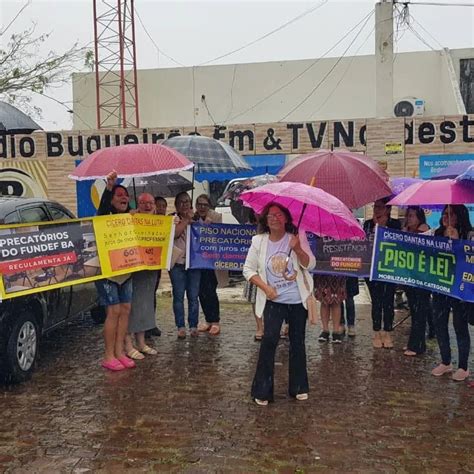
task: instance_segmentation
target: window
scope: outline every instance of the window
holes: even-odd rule
[[[66,212],[67,211],[58,207],[50,206],[48,206],[50,212],[52,216],[53,220],[59,220],[70,219],[72,218],[70,214]]]
[[[30,207],[32,208],[20,209],[19,211],[21,219],[21,222],[26,223],[49,221],[49,218],[47,214],[45,209],[41,207]]]
[[[14,211],[5,216],[4,220],[3,221],[4,224],[13,224],[20,223],[20,220],[17,212],[15,211]]]

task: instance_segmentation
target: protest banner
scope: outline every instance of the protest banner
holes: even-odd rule
[[[421,234],[414,234],[382,227],[377,227],[375,237],[371,271],[371,280],[375,280],[413,286],[448,295],[465,301],[474,302],[474,241],[458,240],[453,240]]]
[[[250,225],[224,224],[206,224],[194,223],[189,227],[189,231],[187,235],[187,258],[186,267],[194,269],[232,270],[241,271],[251,244],[252,237],[256,234],[256,226]]]
[[[326,274],[343,276],[366,277],[370,276],[370,268],[372,256],[372,249],[373,243],[369,238],[357,240],[335,240],[329,237],[315,238],[309,237],[310,246],[316,258],[316,265],[314,273],[319,274]]]
[[[174,232],[173,217],[138,214],[121,214],[66,221],[8,226],[0,226],[0,298],[4,299],[87,282],[111,276],[124,274],[144,269],[160,269],[169,267]]]

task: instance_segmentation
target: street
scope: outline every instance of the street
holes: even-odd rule
[[[224,304],[222,308],[222,333],[216,338],[203,333],[196,339],[176,340],[170,297],[159,298],[158,319],[163,335],[153,341],[159,354],[138,362],[138,368],[112,374],[99,367],[103,345],[100,327],[94,326],[88,317],[57,331],[42,342],[40,362],[32,380],[20,386],[1,387],[0,472],[242,472],[310,473],[314,472],[474,472],[474,391],[462,383],[457,384],[447,376],[437,379],[429,375],[438,355],[437,344],[431,340],[425,357],[409,358],[403,356],[402,346],[406,343],[409,320],[395,330],[395,350],[374,350],[371,345],[370,306],[359,297],[357,308],[357,337],[340,345],[322,344],[317,341],[320,327],[309,327],[306,337],[311,396],[307,402],[295,401],[287,396],[288,341],[281,341],[276,358],[275,403],[260,408],[250,399],[250,388],[260,344],[253,340],[255,326],[248,304]],[[400,320],[404,313],[397,312],[396,319]]]

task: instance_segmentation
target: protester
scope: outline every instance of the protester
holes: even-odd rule
[[[251,394],[256,403],[263,406],[274,400],[274,359],[283,321],[287,316],[289,324],[289,395],[299,400],[308,400],[309,387],[306,366],[305,333],[307,316],[306,301],[312,289],[312,279],[307,271],[315,268],[315,259],[309,247],[304,230],[298,235],[293,235],[296,231],[289,211],[283,206],[274,203],[266,206],[262,214],[260,233],[254,236],[244,266],[244,278],[257,286],[256,315],[264,318],[264,334],[262,339],[257,367],[252,386]]]
[[[372,309],[371,313],[373,326],[373,348],[393,348],[393,343],[391,333],[393,329],[394,311],[394,304],[395,284],[377,281],[370,281],[366,280],[372,302]],[[386,205],[390,198],[388,197],[374,201],[373,212],[373,218],[364,222],[364,230],[369,238],[375,231],[376,224],[393,229],[401,229],[400,221],[390,218],[391,206]],[[383,323],[383,332],[382,329],[382,321]]]
[[[452,372],[450,339],[448,327],[450,310],[453,314],[453,322],[458,348],[458,368],[452,375],[453,381],[463,381],[469,377],[468,363],[470,348],[470,339],[468,317],[472,308],[472,304],[438,293],[433,293],[433,316],[438,343],[441,355],[441,363],[432,370],[432,375],[437,376]],[[467,208],[463,205],[446,205],[443,210],[440,225],[435,231],[434,235],[454,239],[468,239],[472,229]]]
[[[165,198],[157,195],[154,199],[155,201],[155,208],[156,206],[155,214],[160,215],[166,215],[167,207],[167,202]],[[145,337],[156,336],[161,336],[161,331],[158,326],[156,326],[149,330],[145,331]],[[161,278],[161,270],[157,270],[157,278],[155,290],[155,296],[158,289]],[[156,297],[154,300],[154,311],[156,315]]]
[[[198,299],[200,284],[201,271],[197,269],[185,269],[186,255],[186,244],[187,226],[193,222],[194,215],[190,197],[186,192],[181,192],[176,196],[175,201],[176,215],[179,219],[176,225],[174,243],[172,267],[169,273],[173,291],[173,310],[178,331],[178,339],[186,339],[185,320],[184,299],[185,293],[188,301],[188,321],[191,337],[198,337],[199,300]]]
[[[218,335],[220,332],[220,311],[219,300],[217,294],[218,281],[214,269],[202,269],[201,273],[199,295],[199,299],[206,321],[199,324],[198,329],[201,332],[208,332],[212,335]],[[202,194],[196,198],[196,212],[194,219],[199,222],[205,224],[218,223],[222,223],[222,215],[210,209],[211,203],[209,198],[206,194]]]
[[[127,330],[132,298],[132,281],[130,273],[97,281],[96,286],[101,304],[106,307],[106,318],[104,326],[105,355],[101,365],[108,370],[117,371],[135,367],[135,362],[126,356],[124,347]],[[101,215],[129,213],[129,196],[126,188],[116,184],[117,173],[113,171],[107,175],[106,188],[103,192],[97,214]]]
[[[329,320],[332,319],[332,343],[341,343],[343,339],[343,334],[341,331],[341,304],[346,298],[346,278],[342,276],[328,275],[315,275],[314,279],[315,295],[316,299],[321,302],[321,317],[322,331],[318,339],[321,342],[328,342],[330,338],[329,327]]]
[[[167,202],[165,198],[160,196],[157,196],[153,199],[155,200],[156,212],[157,215],[166,215],[167,207]]]
[[[132,274],[132,306],[129,320],[128,331],[125,342],[125,347],[128,357],[136,360],[140,360],[144,358],[143,354],[156,355],[157,350],[147,345],[145,341],[145,331],[150,330],[156,327],[156,284],[158,277],[156,270],[142,270]],[[150,193],[143,193],[138,196],[138,206],[135,212],[145,214],[155,214],[155,199]],[[132,334],[134,334],[136,340],[137,348],[133,347]]]
[[[428,314],[432,312],[431,303],[431,292],[420,288],[408,286],[404,289],[406,294],[410,311],[411,321],[411,329],[409,338],[404,355],[411,357],[422,354],[426,351],[426,323],[428,318]],[[417,233],[427,232],[430,229],[426,222],[426,217],[422,208],[418,206],[412,206],[407,208],[406,221],[403,230],[408,232]]]

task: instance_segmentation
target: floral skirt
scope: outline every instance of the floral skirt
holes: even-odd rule
[[[342,303],[347,298],[346,283],[346,277],[330,275],[315,275],[314,280],[315,292],[315,296],[317,300],[327,305],[338,304]]]

